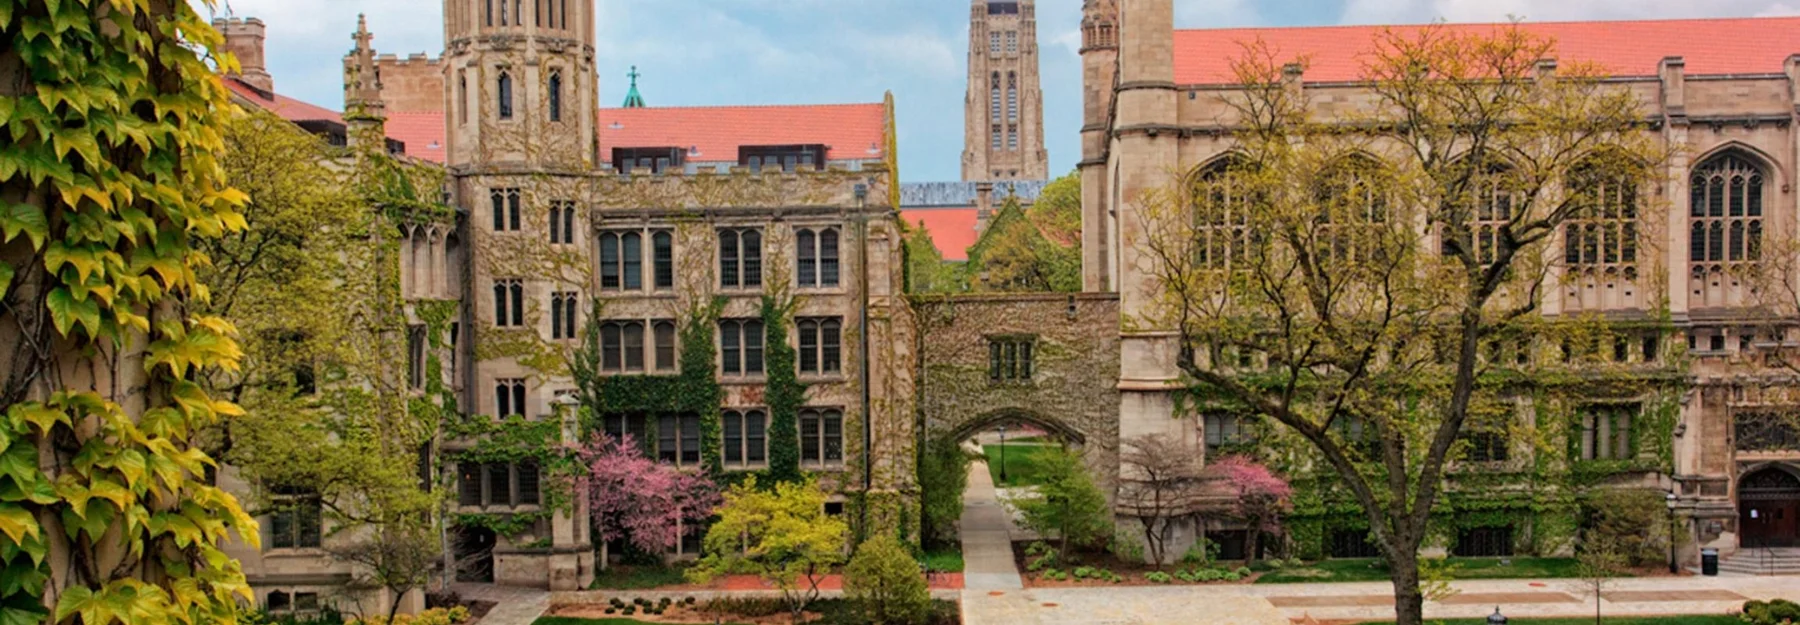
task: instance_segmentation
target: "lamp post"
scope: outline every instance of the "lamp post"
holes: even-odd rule
[[[1677,495],[1672,491],[1666,494],[1666,504],[1669,522],[1669,534],[1668,538],[1669,548],[1669,574],[1679,574],[1677,559],[1677,526],[1676,517]]]
[[[999,435],[1000,464],[999,477],[1003,485],[1007,481],[1005,457],[1005,434],[1006,428],[1003,424],[998,427]]]
[[[1497,605],[1494,613],[1485,618],[1488,625],[1506,625],[1508,622],[1508,618],[1501,614],[1500,608]]]

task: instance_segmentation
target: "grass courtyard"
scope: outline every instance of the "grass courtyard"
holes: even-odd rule
[[[1039,458],[1059,448],[1054,445],[1044,444],[1015,444],[1011,442],[1005,445],[991,444],[983,445],[983,451],[987,460],[988,469],[997,487],[1015,487],[1036,485],[1040,483],[1041,464]],[[1006,472],[1006,479],[1001,479],[1002,461]]]
[[[1542,578],[1578,578],[1577,563],[1573,558],[1516,557],[1512,558],[1449,558],[1448,563],[1454,567],[1450,577],[1460,580]],[[1258,584],[1338,582],[1385,581],[1389,579],[1386,566],[1379,559],[1329,559],[1306,565],[1269,571],[1257,580]]]

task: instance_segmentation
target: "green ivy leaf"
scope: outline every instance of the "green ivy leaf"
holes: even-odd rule
[[[34,248],[41,249],[48,234],[48,222],[44,211],[39,207],[28,204],[9,204],[0,214],[0,230],[4,231],[5,241],[10,242],[22,232],[32,239]]]
[[[67,337],[75,324],[80,322],[89,336],[98,337],[101,325],[99,302],[93,299],[77,300],[67,286],[59,286],[52,290],[46,299],[46,305],[51,314],[54,325],[62,336]]]
[[[15,275],[15,270],[9,263],[0,262],[0,298],[2,298],[10,292],[10,284]]]
[[[16,544],[24,541],[26,537],[36,537],[41,529],[36,520],[28,510],[18,504],[0,504],[0,534],[4,534]]]

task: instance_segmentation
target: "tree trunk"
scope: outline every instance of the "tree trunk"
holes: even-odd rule
[[[1397,550],[1401,554],[1390,558],[1390,572],[1395,594],[1396,625],[1421,625],[1423,621],[1423,595],[1421,590],[1417,553],[1416,549]]]
[[[1249,526],[1246,531],[1245,563],[1244,567],[1252,567],[1256,560],[1260,545],[1260,539],[1262,523],[1260,518],[1256,518]]]

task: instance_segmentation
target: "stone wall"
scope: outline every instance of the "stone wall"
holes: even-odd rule
[[[999,422],[1018,421],[1034,423],[1065,436],[1088,452],[1088,462],[1109,492],[1117,474],[1119,395],[1117,389],[1119,369],[1118,297],[1104,294],[1036,294],[939,297],[915,297],[914,306],[919,323],[921,375],[919,403],[927,436],[965,436]],[[1011,335],[1035,336],[1032,379],[1027,383],[993,382],[989,375],[988,338]]]
[[[377,60],[382,89],[381,95],[388,112],[393,113],[424,112],[438,112],[446,110],[446,96],[443,67],[438,60],[428,58],[423,54],[413,54],[403,60],[393,55],[381,55]]]

